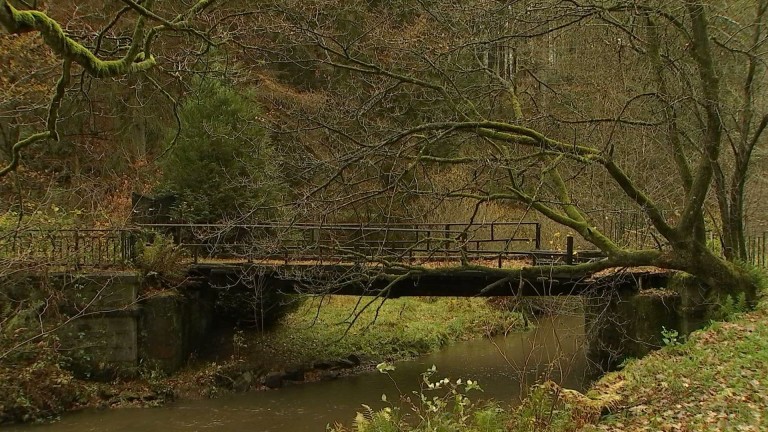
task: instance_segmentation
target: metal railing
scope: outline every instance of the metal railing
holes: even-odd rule
[[[503,260],[515,257],[531,257],[531,251],[541,250],[541,225],[536,222],[491,222],[487,223],[428,223],[373,225],[350,224],[263,224],[241,225],[207,224],[162,224],[140,225],[134,228],[102,229],[19,229],[0,232],[0,258],[22,263],[71,268],[128,266],[135,262],[138,242],[151,242],[153,236],[160,234],[172,237],[175,244],[186,250],[190,258],[196,262],[206,260],[234,260],[249,261],[266,260],[299,261],[303,260],[361,262],[381,260],[496,260],[501,264]]]
[[[768,268],[768,232],[761,233],[763,234],[747,236],[746,240],[747,254],[747,261],[753,265],[763,268]]]
[[[137,243],[151,241],[152,236],[158,233],[171,236],[176,244],[185,249],[193,261],[234,259],[245,261],[267,260],[296,261],[304,260],[365,262],[379,259],[436,261],[443,260],[477,259],[502,261],[513,257],[528,257],[538,264],[560,263],[568,264],[601,258],[592,251],[573,251],[572,239],[563,251],[542,251],[541,225],[537,222],[504,222],[482,223],[428,223],[373,225],[347,224],[263,224],[241,225],[209,224],[154,224],[128,228],[104,229],[17,229],[0,231],[0,259],[34,265],[58,266],[69,268],[130,266],[136,261]],[[768,232],[747,237],[748,262],[768,269]],[[712,234],[709,239],[713,249],[719,243],[719,239]]]
[[[240,225],[202,224],[163,224],[139,225],[143,228],[173,236],[175,242],[188,250],[193,260],[224,259],[261,260],[276,259],[287,261],[315,260],[368,261],[379,259],[401,260],[505,259],[541,247],[541,228],[538,222],[492,222],[471,224],[463,223],[426,223],[373,225],[351,224],[262,224]]]
[[[652,248],[657,246],[655,237],[658,238],[655,230],[645,214],[641,211],[634,209],[593,209],[585,212],[591,219],[601,232],[621,247],[646,248]]]
[[[124,266],[134,261],[136,252],[135,246],[138,238],[136,230],[128,229],[17,229],[0,232],[0,259],[33,265],[59,266],[68,268]]]

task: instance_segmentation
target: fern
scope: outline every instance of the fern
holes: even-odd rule
[[[185,269],[186,251],[179,246],[175,244],[170,236],[166,236],[159,234],[155,234],[152,242],[147,244],[140,242],[137,246],[137,254],[136,265],[142,271],[145,276],[150,275],[156,275],[166,278],[177,278],[183,276]]]

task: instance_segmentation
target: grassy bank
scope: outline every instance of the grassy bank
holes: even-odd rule
[[[640,431],[768,431],[768,303],[763,302],[755,311],[733,315],[725,321],[713,323],[705,329],[695,332],[685,342],[669,335],[666,347],[637,360],[629,361],[621,371],[609,373],[596,382],[586,395],[562,388],[549,381],[534,388],[521,407],[514,409],[508,429],[512,431],[535,431],[558,432],[579,430],[592,432],[601,431],[623,432]]]
[[[596,382],[586,395],[562,388],[551,381],[533,387],[521,404],[495,416],[496,425],[501,418],[506,422],[504,428],[488,429],[514,432],[535,431],[539,432],[596,431],[628,432],[637,431],[768,431],[768,320],[768,301],[764,301],[752,312],[734,314],[722,322],[715,322],[703,330],[695,332],[685,341],[670,334],[666,335],[667,346],[640,359],[627,362],[621,371],[609,373]],[[427,431],[442,430],[421,423],[416,427],[399,421],[397,417],[381,411],[357,430],[369,432],[382,431]],[[458,426],[464,417],[457,417],[450,409],[441,412],[451,426]],[[475,413],[496,412],[494,406],[473,406]],[[487,430],[480,428],[454,428],[453,430]]]
[[[381,361],[407,358],[434,351],[453,342],[518,330],[524,325],[520,314],[485,299],[419,298],[394,299],[385,301],[343,296],[328,296],[304,300],[300,306],[283,318],[277,326],[267,331],[249,330],[234,332],[224,332],[212,346],[212,353],[205,355],[191,367],[165,382],[183,397],[211,396],[223,389],[241,391],[259,386],[259,379],[244,386],[238,385],[244,376],[258,378],[272,371],[307,370],[319,362],[332,362],[354,356],[356,360],[362,360],[360,367],[369,367]],[[323,379],[320,375],[309,373],[306,379]],[[355,372],[352,368],[345,373]]]
[[[266,332],[254,332],[243,336],[242,345],[240,355],[255,361],[262,361],[266,367],[277,368],[331,358],[345,357],[352,354],[375,359],[402,358],[433,351],[453,342],[519,329],[522,325],[520,315],[496,306],[484,299],[422,298],[406,298],[383,301],[341,296],[332,296],[307,300],[296,310],[284,318],[278,327]]]
[[[763,302],[754,312],[737,315],[725,322],[714,323],[709,328],[695,333],[684,344],[674,344],[628,365],[624,370],[606,375],[594,386],[590,396],[613,400],[611,414],[601,418],[597,424],[584,429],[592,431],[654,431],[658,430],[671,431],[762,431],[768,429],[768,303]]]

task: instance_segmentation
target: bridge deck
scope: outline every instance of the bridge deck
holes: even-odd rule
[[[227,286],[255,276],[261,284],[290,293],[294,292],[321,294],[365,296],[379,296],[391,298],[406,296],[450,296],[454,297],[539,296],[577,295],[609,289],[665,286],[670,273],[656,269],[643,269],[612,272],[590,277],[576,277],[547,273],[545,266],[540,268],[539,274],[508,280],[504,270],[447,268],[443,272],[439,269],[425,273],[410,274],[400,269],[374,269],[346,264],[287,264],[273,265],[253,263],[233,264],[208,264],[193,264],[190,268],[190,275],[206,277],[215,286]]]

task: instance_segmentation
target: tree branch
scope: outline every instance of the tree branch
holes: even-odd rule
[[[35,11],[20,11],[16,9],[6,0],[0,0],[0,23],[10,34],[20,34],[33,31],[39,32],[47,46],[57,55],[80,65],[91,75],[98,78],[104,78],[125,75],[147,70],[157,65],[154,57],[140,58],[134,50],[130,50],[123,58],[115,60],[101,60],[85,47],[67,36],[59,24],[43,12]]]

